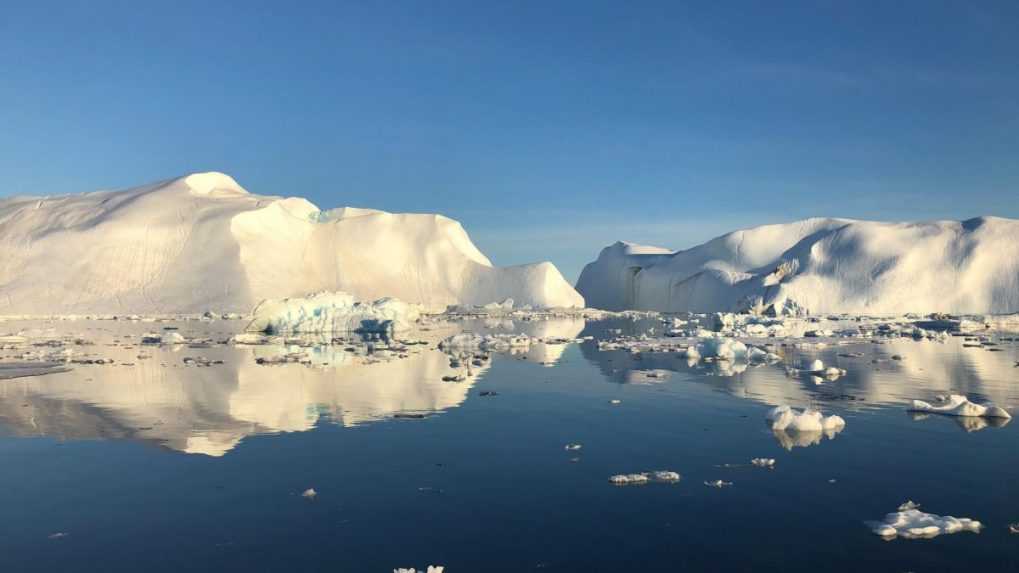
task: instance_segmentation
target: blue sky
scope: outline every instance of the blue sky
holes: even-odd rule
[[[461,220],[479,247],[499,265],[552,259],[570,280],[606,244],[622,239],[682,248],[738,227],[818,215],[887,219],[965,218],[982,214],[1019,217],[1019,33],[1019,2],[678,2],[409,2],[101,1],[6,2],[0,13],[0,167],[6,194],[56,194],[136,185],[194,171],[217,170],[229,173],[253,193],[306,196],[322,208],[351,205],[398,211],[439,212]]]

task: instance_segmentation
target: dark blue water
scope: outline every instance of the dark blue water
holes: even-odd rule
[[[97,370],[74,388],[62,388],[57,376],[1,382],[6,437],[0,439],[0,571],[391,571],[396,567],[444,565],[448,573],[491,571],[930,571],[1019,569],[1019,535],[1011,535],[1006,524],[1019,520],[1019,423],[968,431],[950,417],[911,418],[900,400],[960,388],[1014,407],[1015,347],[1000,353],[908,341],[889,348],[860,344],[867,358],[839,359],[840,347],[817,351],[831,364],[841,360],[851,375],[824,388],[786,377],[781,366],[757,368],[726,377],[670,356],[634,358],[623,352],[599,352],[593,342],[566,346],[553,367],[501,354],[463,392],[462,402],[435,399],[435,409],[423,419],[393,419],[402,402],[421,412],[420,401],[405,384],[384,395],[384,408],[360,396],[357,411],[341,409],[350,419],[371,410],[376,418],[341,426],[333,408],[318,403],[321,385],[387,384],[343,369],[301,375],[306,366],[281,367],[256,385],[246,374],[203,380],[213,369],[188,371],[186,384],[175,378],[127,380],[132,399],[112,398],[79,386],[101,385],[112,370]],[[980,519],[986,529],[925,540],[881,540],[863,522],[881,518],[909,498],[929,512]],[[815,445],[786,449],[764,424],[765,411],[779,401],[816,406],[847,419],[846,430]],[[168,429],[177,408],[191,435],[241,428],[242,438],[215,456],[189,453],[169,428],[161,442],[141,417],[147,394]],[[310,429],[286,431],[236,420],[263,391],[267,402],[290,398],[275,385],[306,394]],[[606,481],[610,475],[659,469],[679,471],[680,483],[617,487]],[[652,368],[672,371],[666,379],[634,384],[630,371]],[[870,360],[903,350],[911,366]],[[772,471],[750,467],[749,459],[764,456],[778,459]],[[721,490],[702,485],[714,478],[734,482]],[[176,389],[157,386],[177,383],[186,397],[167,402]],[[563,450],[566,443],[584,444],[578,453]],[[419,382],[430,389],[437,383],[430,374]],[[319,492],[313,500],[299,494],[309,487]],[[592,323],[584,334],[606,328]]]

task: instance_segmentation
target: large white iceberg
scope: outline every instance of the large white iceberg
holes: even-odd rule
[[[391,297],[441,310],[452,304],[482,305],[512,298],[518,306],[549,307],[583,307],[583,299],[550,262],[497,268],[478,250],[457,221],[435,214],[397,214],[367,209],[343,208],[323,211],[303,198],[285,198],[250,194],[228,176],[220,173],[201,173],[131,189],[48,197],[14,197],[0,200],[0,283],[3,287],[0,314],[163,313],[201,312],[212,309],[222,312],[247,312],[261,300],[300,296],[319,291],[344,291],[363,301]]]
[[[585,266],[576,286],[590,307],[612,310],[634,309],[682,312],[722,312],[747,311],[770,314],[826,313],[897,314],[905,312],[1010,313],[1019,311],[1019,220],[991,217],[983,217],[961,221],[900,223],[818,218],[735,231],[689,249],[678,251],[619,242],[602,250],[597,260]]]
[[[247,332],[264,332],[269,334],[345,332],[350,331],[376,332],[407,331],[420,316],[420,307],[394,298],[385,298],[370,302],[359,302],[351,294],[340,292],[323,292],[308,296],[263,301],[254,310],[252,320],[246,328]]]

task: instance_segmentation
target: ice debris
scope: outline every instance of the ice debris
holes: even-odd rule
[[[775,467],[776,460],[772,458],[753,458],[750,463],[754,466],[763,468],[772,469]]]

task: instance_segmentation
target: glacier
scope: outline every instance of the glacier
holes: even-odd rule
[[[790,223],[766,225],[725,234],[693,248],[679,251],[622,242],[604,248],[596,260],[584,267],[576,286],[589,307],[610,310],[650,310],[668,312],[748,312],[772,315],[835,313],[884,314],[945,312],[949,313],[1002,314],[1019,312],[1019,220],[994,217],[981,217],[962,221],[884,222],[831,218],[814,218]]]
[[[249,193],[228,175],[208,171],[129,189],[47,197],[10,197],[0,201],[0,314],[48,315],[97,313],[188,313],[209,310],[246,313],[263,300],[277,300],[324,291],[344,292],[365,301],[391,297],[439,311],[453,304],[483,305],[512,298],[517,305],[537,307],[584,307],[583,299],[550,262],[497,268],[476,248],[459,222],[436,214],[402,214],[348,207],[323,211],[304,198],[265,196]]]

